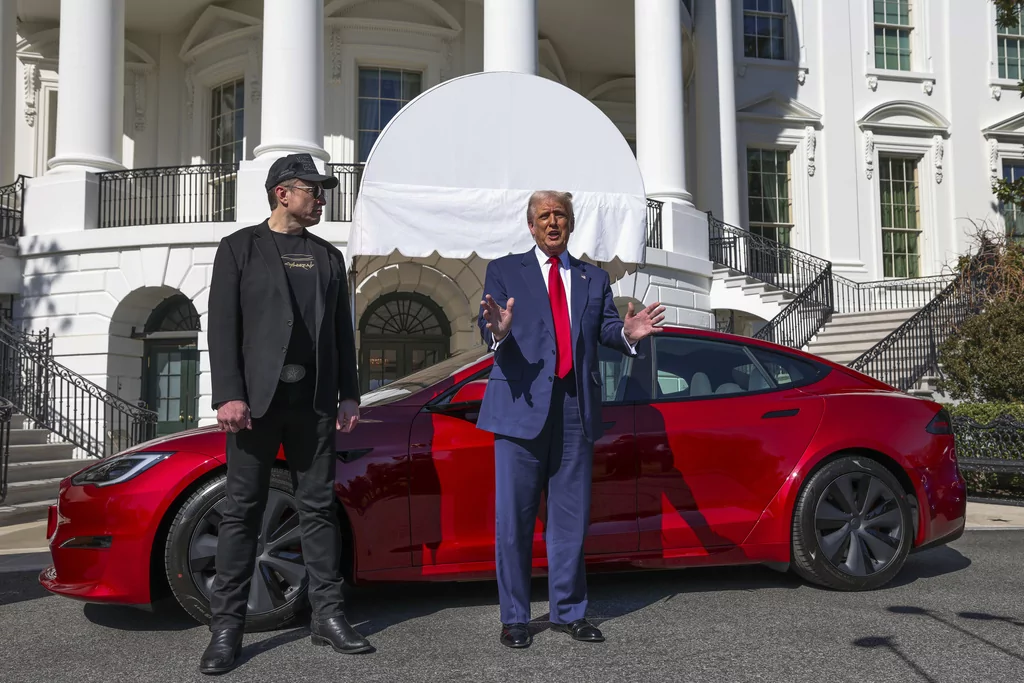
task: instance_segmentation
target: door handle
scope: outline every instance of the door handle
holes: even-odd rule
[[[790,417],[797,415],[799,413],[799,409],[790,409],[786,410],[768,411],[762,417],[762,419],[768,419]]]

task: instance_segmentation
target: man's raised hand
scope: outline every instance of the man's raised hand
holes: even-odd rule
[[[485,295],[484,300],[480,301],[483,308],[483,317],[487,321],[486,328],[492,335],[494,341],[498,341],[502,339],[507,335],[511,328],[514,302],[514,297],[508,299],[506,308],[501,308],[490,295]]]

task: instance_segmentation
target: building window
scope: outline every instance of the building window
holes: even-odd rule
[[[918,159],[883,155],[880,158],[880,188],[883,253],[883,273],[885,278],[912,278],[920,276],[920,203],[918,193]]]
[[[212,88],[211,95],[210,141],[209,160],[211,164],[226,165],[219,168],[211,169],[209,184],[209,198],[212,213],[211,221],[234,221],[236,194],[236,172],[238,162],[242,160],[244,153],[244,79],[237,79]]]
[[[875,60],[875,68],[905,71],[911,71],[911,33],[912,29],[910,0],[874,0]]]
[[[234,164],[243,159],[244,129],[244,81],[239,79],[213,88],[212,93],[210,132],[210,164]]]
[[[1024,209],[1014,204],[1002,204],[1000,208],[1003,216],[1008,237],[1024,245]],[[1024,159],[1016,159],[1003,161],[1003,178],[1009,182],[1014,182],[1024,178]]]
[[[360,379],[363,392],[372,390],[430,366],[448,357],[449,341],[452,333],[450,323],[440,307],[427,296],[410,292],[385,294],[370,305],[360,319]]]
[[[1016,24],[1005,28],[997,28],[998,60],[998,76],[1002,79],[1011,79],[1015,80],[1024,78],[1024,11],[1018,10]]]
[[[787,150],[759,149],[748,149],[747,158],[749,223],[751,232],[766,237],[786,246],[790,246],[790,233],[793,226],[792,213],[790,162],[791,152]]]
[[[786,22],[785,5],[786,0],[744,0],[743,24],[744,30],[744,56],[750,58],[785,60],[785,26]]]
[[[357,153],[359,162],[365,162],[376,140],[383,129],[404,105],[420,94],[422,87],[422,72],[368,67],[361,67],[359,71],[359,100]]]

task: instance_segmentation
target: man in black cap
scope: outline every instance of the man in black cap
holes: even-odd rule
[[[359,403],[354,336],[344,258],[336,247],[305,229],[320,222],[326,190],[338,186],[338,178],[320,173],[309,154],[294,154],[274,161],[265,183],[271,212],[267,221],[237,231],[221,240],[215,257],[209,301],[209,340],[213,401],[220,427],[226,431],[227,482],[216,559],[217,572],[210,600],[212,638],[199,664],[202,673],[223,673],[233,668],[240,652],[257,547],[267,540],[258,537],[278,448],[282,445],[293,482],[312,611],[311,636],[314,645],[329,645],[340,653],[361,653],[373,648],[345,619],[342,591],[340,534],[334,490],[336,430],[351,431],[358,421]]]

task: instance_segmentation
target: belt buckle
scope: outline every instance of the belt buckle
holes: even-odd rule
[[[306,370],[304,366],[296,364],[290,364],[283,366],[280,376],[280,380],[285,383],[294,383],[299,381],[304,378],[306,374]]]

